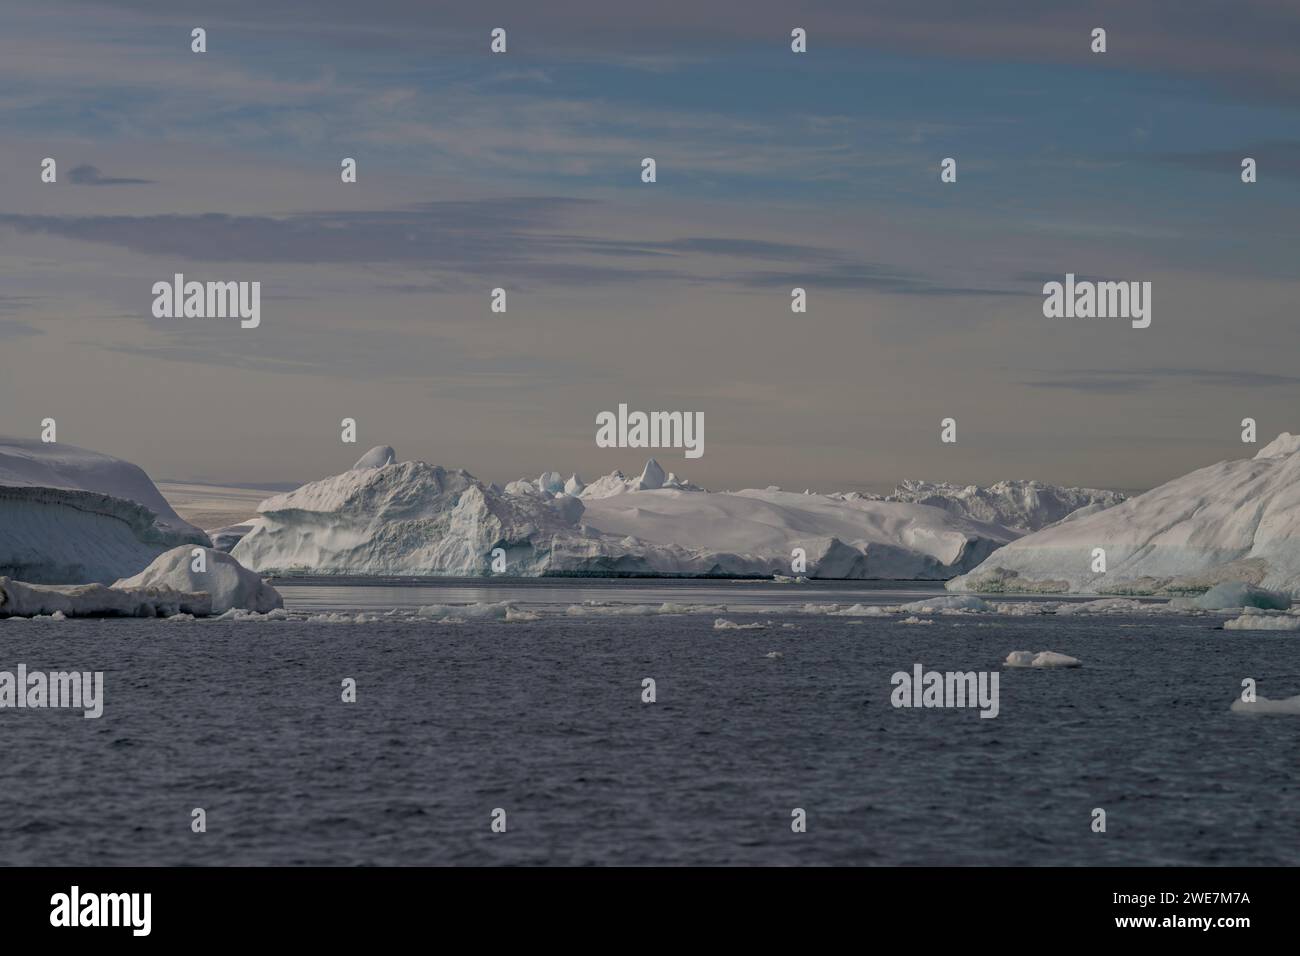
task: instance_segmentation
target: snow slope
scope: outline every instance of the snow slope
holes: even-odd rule
[[[0,574],[29,582],[66,583],[108,582],[141,569],[163,551],[184,543],[209,544],[206,534],[179,518],[141,468],[110,456],[72,446],[12,439],[0,439]]]
[[[1230,580],[1300,595],[1300,438],[1285,433],[1252,458],[1220,462],[1185,475],[1100,513],[1076,516],[1007,544],[972,572],[948,583],[949,589],[973,591],[1065,591],[1085,593],[1169,594],[1198,592]],[[1105,550],[1106,573],[1091,571],[1095,547]]]
[[[241,564],[261,573],[335,573],[388,575],[477,575],[490,573],[494,548],[504,551],[508,576],[551,574],[755,575],[790,572],[793,548],[806,550],[808,576],[842,578],[945,578],[970,568],[1015,534],[1004,528],[970,520],[927,505],[782,492],[775,489],[713,494],[667,474],[651,459],[638,479],[626,479],[619,472],[587,485],[549,471],[536,480],[512,481],[503,491],[464,472],[413,461],[359,468],[268,499],[259,508],[259,522],[230,552]],[[361,462],[384,461],[391,450],[370,452]]]

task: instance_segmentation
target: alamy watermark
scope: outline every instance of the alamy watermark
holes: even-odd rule
[[[1105,281],[1077,280],[1074,273],[1066,273],[1065,282],[1049,281],[1043,285],[1043,315],[1048,318],[1129,318],[1133,328],[1148,328],[1151,323],[1151,281]]]
[[[627,404],[619,404],[617,413],[603,410],[596,415],[596,446],[602,448],[683,448],[687,459],[699,458],[704,454],[703,412],[629,412]]]
[[[68,893],[56,893],[51,898],[50,924],[54,927],[128,927],[136,937],[148,936],[151,931],[151,893],[83,893],[77,885],[73,885]]]
[[[981,718],[997,718],[999,711],[999,673],[995,671],[946,672],[924,671],[922,663],[915,663],[911,673],[900,671],[893,674],[891,679],[894,689],[891,694],[891,704],[896,708],[958,708],[979,707]]]
[[[207,282],[185,281],[183,273],[175,273],[172,282],[160,281],[153,284],[152,291],[154,298],[152,313],[155,318],[241,318],[241,328],[257,328],[260,324],[260,281],[211,281]]]
[[[100,718],[103,712],[103,672],[56,671],[52,672],[28,671],[25,664],[19,663],[16,672],[0,671],[0,709],[12,708],[25,709],[81,709],[86,720]]]

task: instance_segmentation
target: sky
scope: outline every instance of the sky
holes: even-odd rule
[[[668,469],[706,486],[884,491],[906,477],[986,484],[1011,477],[1136,491],[1258,447],[1241,444],[1241,419],[1256,419],[1261,443],[1300,426],[1296,254],[1300,241],[1300,6],[1290,0],[1058,2],[1054,0],[850,0],[427,2],[50,0],[0,8],[0,434],[36,438],[42,418],[56,418],[59,440],[127,458],[160,479],[262,484],[306,481],[344,470],[372,444],[500,482],[544,472],[636,473],[651,453]],[[246,330],[233,320],[154,318],[152,286],[180,271],[187,279],[261,282],[261,326]],[[1152,282],[1152,323],[1043,317],[1042,285],[1065,276]],[[596,447],[596,414],[619,407],[703,413],[705,454]],[[340,442],[341,419],[357,420],[357,445]],[[792,287],[807,289],[808,312],[791,313]],[[790,52],[792,28],[807,30],[808,53]],[[1242,157],[1258,161],[1258,182],[1241,183]],[[42,158],[57,160],[58,183],[41,183]],[[488,51],[494,27],[507,30],[507,53]],[[507,289],[507,313],[490,311],[492,288]],[[1107,29],[1107,53],[1091,53],[1093,27]],[[940,160],[957,160],[957,182],[940,182]],[[357,183],[341,182],[342,158],[357,159]],[[657,183],[641,182],[642,158],[656,158]],[[192,28],[207,30],[207,53],[191,52]],[[939,441],[946,417],[956,419],[957,442]]]

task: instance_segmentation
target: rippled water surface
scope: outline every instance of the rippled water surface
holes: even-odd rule
[[[488,589],[470,583],[415,588],[330,585],[281,587],[294,613],[511,600],[542,614],[538,621],[470,620],[452,624],[406,616],[361,623],[0,620],[0,670],[104,670],[106,708],[98,721],[73,712],[0,710],[0,864],[1294,864],[1300,861],[1300,717],[1244,716],[1228,712],[1244,676],[1270,698],[1300,694],[1300,639],[1293,634],[1218,630],[1222,617],[925,615],[930,625],[901,625],[898,618],[846,618],[797,611],[804,602],[894,603],[919,597],[892,588],[658,582],[531,582]],[[907,710],[890,706],[891,675],[920,661],[928,670],[1000,670],[1000,716],[982,720],[976,710]],[[567,616],[563,611],[583,601],[727,605],[693,614]],[[1013,649],[1064,651],[1085,662],[1072,671],[1001,671],[999,663]],[[762,630],[715,630],[715,618],[768,624]],[[791,833],[791,808],[805,808],[807,833]],[[359,700],[340,702],[340,681],[355,678]],[[206,809],[208,832],[191,832],[191,809]],[[1093,808],[1107,810],[1107,833],[1090,832]],[[658,702],[641,703],[643,677],[655,679]],[[507,810],[507,833],[492,834],[494,807]]]

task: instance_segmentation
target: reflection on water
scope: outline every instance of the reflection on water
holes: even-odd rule
[[[587,602],[645,604],[680,602],[695,604],[739,604],[761,606],[798,605],[805,603],[876,604],[900,604],[943,592],[942,582],[912,581],[811,582],[783,585],[767,580],[740,581],[688,579],[646,579],[502,578],[486,582],[482,579],[316,579],[286,578],[273,581],[289,610],[320,611],[414,608],[427,605],[514,602],[521,606],[565,606]]]

